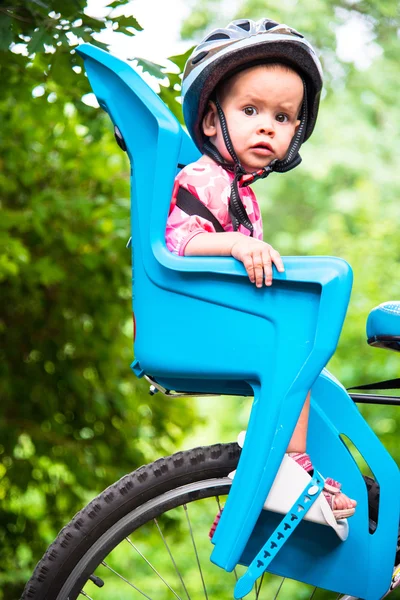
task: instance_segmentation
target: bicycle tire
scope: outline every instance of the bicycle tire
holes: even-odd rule
[[[228,494],[231,482],[226,476],[236,468],[241,451],[236,442],[197,448],[160,459],[129,474],[110,486],[74,516],[71,522],[63,528],[37,565],[23,592],[21,600],[75,600],[80,594],[87,581],[104,559],[126,536],[172,508],[217,495]],[[369,489],[373,489],[374,500],[376,500],[376,488],[371,484]],[[208,536],[206,530],[203,537]]]
[[[230,443],[198,448],[159,459],[153,463],[139,468],[110,486],[74,516],[71,522],[63,528],[37,565],[31,578],[26,585],[20,600],[58,600],[62,588],[71,572],[90,549],[94,542],[107,532],[111,524],[120,520],[133,510],[148,501],[178,487],[197,481],[223,478],[236,467],[241,450],[236,443]],[[220,493],[227,493],[229,486],[228,481]],[[74,591],[67,597],[76,598],[79,594]]]

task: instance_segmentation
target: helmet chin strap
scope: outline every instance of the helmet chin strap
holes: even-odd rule
[[[294,168],[300,164],[301,160],[299,153],[300,148],[305,136],[308,116],[307,99],[307,93],[305,81],[302,79],[304,91],[303,101],[300,116],[300,123],[297,131],[292,139],[285,157],[281,160],[275,159],[268,165],[252,173],[247,173],[241,164],[233,146],[229,133],[226,119],[221,106],[217,98],[214,99],[218,113],[225,144],[234,164],[228,163],[225,161],[216,147],[212,143],[207,140],[203,145],[204,152],[225,169],[233,172],[235,176],[231,184],[231,192],[229,205],[229,209],[234,231],[238,230],[241,224],[250,231],[250,235],[253,236],[253,226],[247,214],[246,210],[240,197],[238,187],[245,187],[260,179],[266,178],[273,171],[284,173]]]

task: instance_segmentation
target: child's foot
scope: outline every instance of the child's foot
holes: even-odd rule
[[[323,493],[336,519],[348,518],[354,514],[357,503],[355,500],[351,499],[341,492],[341,484],[331,478],[326,478]],[[314,470],[309,456],[305,453],[289,453],[288,455],[294,460],[306,471],[312,476]]]
[[[331,478],[327,478],[322,492],[329,505],[336,520],[338,520],[350,517],[355,513],[355,508],[357,504],[356,500],[351,499],[341,492],[341,484],[333,479]],[[309,455],[305,453],[296,453],[292,452],[287,454],[312,477],[314,470]],[[221,509],[216,516],[209,532],[209,538],[212,539],[221,516],[223,508]]]

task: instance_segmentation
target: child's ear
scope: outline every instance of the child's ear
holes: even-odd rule
[[[301,122],[302,121],[298,119],[296,122],[295,129],[295,133],[297,133],[299,127]]]
[[[212,137],[216,135],[217,129],[216,125],[218,117],[216,105],[213,101],[209,101],[207,109],[202,121],[203,132],[206,137]]]

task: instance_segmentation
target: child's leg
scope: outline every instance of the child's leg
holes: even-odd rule
[[[304,404],[298,421],[287,449],[287,453],[302,453],[306,452],[306,443],[307,437],[309,416],[310,404],[310,391],[307,395],[306,400]]]
[[[287,453],[303,468],[307,471],[312,470],[312,464],[306,452],[306,444],[308,427],[310,404],[310,391],[307,396],[298,421],[287,449]],[[336,511],[352,509],[356,506],[357,502],[349,498],[344,493],[332,493],[332,490],[328,491],[324,490],[324,495],[332,509]],[[209,533],[211,540],[220,519],[222,510],[220,510],[215,519]],[[242,446],[244,438],[238,444]]]
[[[309,391],[298,421],[286,452],[293,455],[298,454],[302,454],[306,452],[306,445],[308,426],[310,403],[310,393]],[[356,507],[357,502],[349,498],[345,494],[341,493],[335,495],[335,509],[340,510]]]

